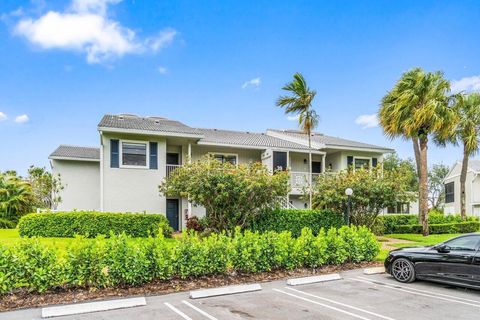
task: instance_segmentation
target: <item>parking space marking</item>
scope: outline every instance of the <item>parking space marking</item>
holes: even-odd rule
[[[436,294],[432,292],[428,294],[426,293],[418,292],[411,290],[405,289],[401,287],[397,287],[387,284],[383,283],[375,282],[368,280],[360,279],[362,278],[359,277],[355,278],[351,278],[351,281],[352,280],[369,284],[376,284],[382,286],[382,287],[413,294],[438,299],[452,302],[471,306],[475,307],[480,308],[480,304],[475,304],[459,300],[454,297],[454,299],[444,297],[437,295]]]
[[[206,312],[195,306],[184,300],[183,299],[182,303],[188,306],[198,312],[206,317],[211,320],[218,320],[218,319],[212,316]]]
[[[164,304],[170,309],[176,313],[176,314],[180,315],[183,319],[188,320],[194,320],[188,316],[178,309],[174,307],[174,306],[169,303],[165,302]]]
[[[307,298],[290,293],[277,289],[273,289],[274,291],[305,301],[318,305],[322,306],[329,309],[334,310],[341,313],[346,314],[359,319],[366,320],[372,320],[370,319],[362,316],[342,309],[315,301]]]
[[[478,304],[480,304],[480,301],[476,300],[473,300],[455,296],[451,295],[444,294],[436,292],[423,290],[411,287],[411,286],[406,287],[404,286],[397,285],[395,284],[394,286],[399,288],[416,291],[429,294],[434,294],[440,296],[461,300]],[[388,285],[390,284],[387,283],[376,281],[362,277],[356,277],[367,281],[374,281],[374,283],[376,283]]]
[[[292,288],[286,287],[286,289],[315,298],[339,305],[365,313],[381,318],[387,320],[395,320],[395,319],[375,313],[367,310],[363,309],[350,305],[336,301],[316,295],[315,295],[305,292],[298,290]]]

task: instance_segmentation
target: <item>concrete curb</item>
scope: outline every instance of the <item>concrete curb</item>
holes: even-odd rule
[[[307,277],[299,278],[288,279],[287,281],[287,285],[294,286],[314,283],[331,281],[338,280],[342,279],[342,277],[337,273],[333,274],[328,274],[324,275]]]
[[[48,318],[62,316],[81,314],[95,312],[135,307],[140,306],[145,306],[146,302],[145,297],[137,297],[139,298],[119,299],[106,301],[102,301],[86,303],[82,303],[66,305],[51,307],[42,308],[42,318]]]
[[[262,290],[261,284],[250,284],[248,285],[239,285],[222,287],[209,289],[204,289],[192,291],[190,293],[190,298],[193,299],[212,297],[217,296],[234,294],[250,292]]]
[[[368,275],[378,274],[385,273],[385,268],[383,267],[374,267],[372,268],[367,268],[363,270],[363,274]]]

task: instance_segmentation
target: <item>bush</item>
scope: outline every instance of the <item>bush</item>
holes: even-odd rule
[[[16,228],[16,223],[12,221],[2,218],[0,218],[0,229],[12,229]]]
[[[438,234],[461,233],[467,233],[476,232],[480,230],[480,222],[476,221],[467,221],[465,222],[459,222],[439,224],[430,224],[429,226],[430,234]],[[395,233],[422,233],[422,225],[415,224],[413,225],[400,225],[395,228]]]
[[[271,231],[279,232],[286,231],[290,231],[294,237],[300,236],[302,229],[306,227],[311,229],[315,236],[319,233],[321,228],[328,229],[332,227],[337,228],[341,227],[344,223],[342,215],[328,210],[309,210],[287,209],[278,209],[276,210],[266,212],[258,216],[251,224],[251,230],[260,232]]]
[[[410,232],[403,232],[403,230],[409,229],[405,226],[412,226],[413,229],[416,229],[413,226],[418,224],[418,216],[410,214],[391,214],[387,215],[379,216],[378,219],[383,225],[383,231],[385,234],[406,233],[412,233]],[[444,215],[440,213],[434,211],[429,214],[428,219],[430,225],[449,224],[455,223],[474,222],[478,222],[480,218],[472,216],[467,216],[464,221],[460,215]],[[412,232],[415,233],[422,233],[421,232]],[[429,233],[432,233],[431,228]]]
[[[20,237],[73,237],[77,235],[93,238],[101,234],[108,236],[112,233],[117,234],[124,233],[133,237],[145,237],[157,235],[160,229],[166,237],[171,236],[172,230],[165,216],[158,214],[113,213],[93,212],[48,212],[50,213],[30,214],[22,217],[18,225]]]
[[[213,234],[207,237],[201,237],[195,232],[185,233],[180,240],[165,239],[161,233],[158,237],[144,239],[112,234],[110,238],[100,237],[94,240],[76,236],[65,255],[59,256],[52,248],[41,244],[35,239],[27,239],[9,249],[0,246],[0,293],[7,293],[19,288],[40,292],[60,286],[65,288],[84,287],[102,288],[106,287],[140,285],[151,281],[168,280],[176,277],[185,278],[197,277],[215,274],[241,273],[253,273],[274,270],[290,270],[299,267],[317,268],[329,264],[338,264],[349,262],[371,261],[379,253],[379,245],[372,233],[365,227],[345,226],[339,229],[331,228],[327,231],[320,229],[317,236],[308,228],[302,229],[300,237],[294,238],[289,231],[278,233],[271,231],[260,233],[247,230],[243,233],[238,227],[232,237],[222,234]]]

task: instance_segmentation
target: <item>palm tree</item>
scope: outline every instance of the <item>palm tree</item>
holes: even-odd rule
[[[419,195],[420,209],[419,220],[423,227],[423,235],[428,235],[428,199],[427,176],[428,172],[427,161],[427,149],[429,136],[434,135],[440,138],[451,136],[455,126],[456,114],[451,106],[449,94],[450,90],[450,83],[443,76],[442,72],[426,72],[418,67],[404,73],[392,89],[382,99],[379,114],[379,121],[383,128],[385,134],[392,139],[398,137],[414,141],[418,140],[418,155],[416,151],[416,160],[419,165]]]
[[[28,213],[33,207],[34,199],[31,186],[29,182],[23,180],[17,176],[9,173],[4,174],[0,173],[0,217],[13,221],[17,221],[21,214]]]
[[[318,125],[319,117],[311,105],[316,94],[316,91],[309,88],[303,76],[299,73],[295,73],[293,76],[293,81],[285,85],[282,89],[291,93],[291,96],[280,96],[276,103],[277,106],[285,108],[285,114],[292,114],[298,116],[298,123],[300,128],[308,137],[309,159],[309,173],[308,177],[309,183],[309,206],[312,207],[312,178],[311,167],[312,163],[311,140],[312,131],[315,130]]]
[[[458,121],[452,136],[447,139],[437,139],[439,144],[443,146],[448,142],[458,145],[461,144],[463,147],[463,155],[461,172],[460,177],[460,191],[461,213],[462,218],[466,219],[466,210],[465,187],[469,158],[477,153],[480,147],[480,93],[472,93],[470,94],[459,94],[455,96],[455,103],[454,107],[458,117]]]

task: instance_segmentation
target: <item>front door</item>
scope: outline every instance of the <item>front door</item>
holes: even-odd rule
[[[167,199],[167,202],[166,215],[170,225],[173,229],[175,231],[179,231],[179,200],[177,199]]]

